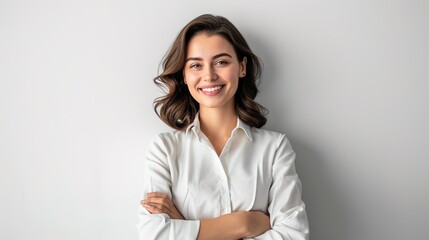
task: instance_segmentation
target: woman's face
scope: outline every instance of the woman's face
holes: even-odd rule
[[[234,108],[234,96],[237,90],[239,78],[245,75],[246,69],[246,63],[247,59],[245,58],[240,62],[237,57],[233,47],[226,39],[219,35],[215,35],[209,36],[203,33],[193,36],[188,45],[186,60],[184,68],[184,79],[192,96],[200,104],[200,109],[205,108]]]

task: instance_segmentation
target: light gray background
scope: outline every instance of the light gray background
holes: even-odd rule
[[[181,27],[193,18],[203,13],[214,13],[226,16],[242,31],[251,46],[265,64],[261,93],[257,99],[270,110],[268,128],[286,133],[298,155],[297,168],[301,178],[313,240],[428,239],[429,179],[426,173],[428,169],[429,110],[428,105],[429,1],[335,1],[249,1],[245,0],[201,1],[93,1],[60,1],[0,0],[0,239],[14,240],[87,239],[136,239],[136,211],[141,194],[143,155],[146,144],[154,134],[168,129],[152,111],[152,100],[161,94],[151,81],[158,71],[159,62]]]

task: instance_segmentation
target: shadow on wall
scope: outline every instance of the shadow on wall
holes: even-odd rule
[[[317,151],[318,146],[312,146],[311,141],[305,138],[311,135],[305,136],[296,131],[289,129],[291,126],[287,124],[287,119],[292,119],[294,116],[287,116],[288,112],[284,110],[295,103],[286,100],[283,89],[287,87],[287,67],[280,65],[285,65],[290,60],[274,49],[269,49],[270,44],[267,43],[267,39],[263,39],[256,35],[247,36],[251,42],[251,46],[259,51],[255,53],[260,56],[264,62],[263,77],[261,84],[261,92],[259,102],[266,106],[270,112],[268,116],[269,120],[267,124],[267,129],[285,133],[291,142],[293,148],[297,155],[296,164],[296,168],[303,186],[303,199],[306,204],[307,211],[310,227],[310,233],[311,239],[320,240],[340,240],[347,239],[348,233],[348,226],[347,219],[353,216],[347,216],[346,201],[340,190],[334,186],[338,186],[329,174],[336,169],[326,169],[326,163],[329,163],[328,159]]]
[[[347,239],[347,209],[343,208],[348,204],[344,203],[341,192],[335,188],[338,184],[333,183],[328,175],[330,171],[326,171],[324,164],[324,157],[316,151],[310,146],[305,143],[305,139],[301,139],[294,137],[291,141],[293,147],[297,155],[296,164],[297,171],[300,177],[303,187],[303,199],[306,204],[308,217],[310,225],[310,234],[312,239],[323,240],[337,240]]]

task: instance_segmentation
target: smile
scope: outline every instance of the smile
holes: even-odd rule
[[[217,86],[209,87],[199,88],[199,91],[205,95],[210,96],[214,96],[220,93],[225,85],[219,85]]]
[[[204,92],[213,92],[219,90],[224,86],[222,85],[220,86],[213,87],[207,88],[199,88]]]

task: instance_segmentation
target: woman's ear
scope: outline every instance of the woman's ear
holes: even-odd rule
[[[244,57],[242,61],[240,63],[240,77],[244,77],[246,74],[247,58],[248,57]]]

